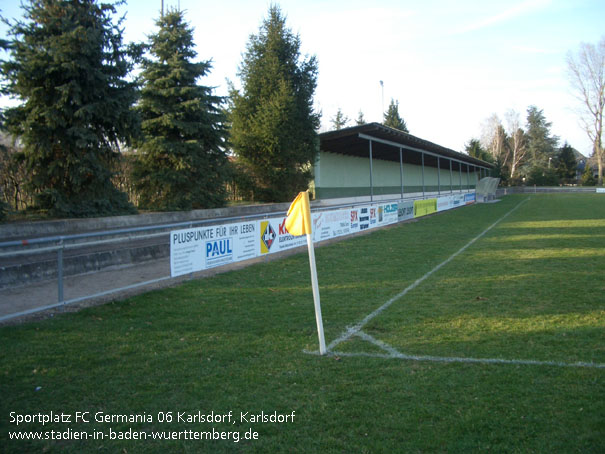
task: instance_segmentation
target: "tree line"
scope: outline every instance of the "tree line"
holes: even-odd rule
[[[399,101],[392,98],[386,112],[383,113],[383,125],[396,129],[406,133],[410,132],[406,123],[399,113]],[[336,114],[332,117],[330,121],[334,130],[340,130],[348,126],[350,119],[344,114],[340,108],[338,108]],[[358,126],[366,124],[365,118],[363,113],[360,109],[357,119],[355,120],[356,126]]]
[[[256,35],[251,36],[238,71],[242,87],[239,91],[231,85],[228,99],[214,95],[212,89],[199,81],[211,71],[211,61],[197,62],[192,28],[186,21],[183,11],[172,9],[160,15],[147,42],[124,45],[120,20],[115,20],[117,3],[95,1],[31,0],[24,5],[24,19],[9,23],[9,39],[0,42],[10,57],[0,61],[3,94],[20,100],[18,107],[4,108],[1,114],[0,170],[0,217],[10,206],[14,210],[27,208],[56,217],[91,216],[133,213],[138,209],[181,210],[225,206],[228,187],[249,199],[268,202],[291,200],[298,191],[306,189],[311,178],[311,165],[319,149],[318,135],[320,114],[314,111],[313,101],[318,75],[316,58],[300,56],[300,37],[291,32],[279,7],[271,6]]]
[[[546,120],[543,110],[531,105],[527,110],[526,122],[522,123],[520,114],[512,110],[506,112],[504,122],[495,113],[486,120],[481,138],[472,138],[464,148],[469,155],[494,164],[494,175],[500,178],[504,184],[513,185],[533,184],[542,185],[577,184],[590,185],[603,184],[603,172],[605,153],[602,137],[603,131],[603,113],[605,109],[605,36],[597,44],[581,43],[577,52],[569,52],[567,58],[567,72],[572,89],[579,102],[578,117],[593,146],[592,155],[588,160],[565,141],[562,145],[559,138],[549,132],[552,124]],[[409,133],[407,125],[399,114],[399,102],[392,98],[389,106],[383,117],[383,124]],[[339,108],[331,121],[332,127],[337,130],[348,127],[350,120]],[[360,111],[355,123],[359,125],[365,124],[364,114]]]
[[[504,122],[495,113],[484,122],[482,139],[471,139],[466,146],[466,152],[472,156],[494,164],[493,176],[499,177],[504,184],[513,185],[529,185],[550,186],[564,184],[574,184],[595,185],[597,181],[594,177],[591,166],[584,157],[567,142],[560,144],[560,139],[550,132],[552,123],[547,121],[543,111],[534,105],[527,109],[526,122],[522,124],[519,113],[513,110],[506,112]],[[581,162],[585,165],[582,169]]]
[[[132,213],[138,210],[184,210],[224,206],[229,196],[264,202],[288,201],[310,185],[313,162],[319,151],[318,132],[321,114],[312,107],[319,73],[316,57],[302,57],[300,37],[290,30],[279,7],[272,4],[257,33],[249,37],[237,74],[242,88],[230,84],[228,97],[219,97],[200,80],[212,70],[211,61],[197,62],[192,29],[181,10],[172,9],[155,20],[155,29],[145,43],[123,43],[122,18],[116,18],[118,2],[91,0],[26,0],[23,20],[5,21],[9,26],[8,39],[0,39],[0,43],[9,56],[0,62],[2,94],[18,100],[21,104],[0,111],[0,219],[9,210],[31,210],[55,217],[93,216]],[[549,178],[556,169],[559,182],[571,181],[571,147],[565,143],[560,149],[541,110],[531,106],[524,129],[516,113],[507,114],[505,124],[493,116],[482,140],[474,139],[467,146],[468,153],[495,163],[501,177],[511,183]],[[603,159],[602,120],[604,101],[605,38],[597,45],[582,44],[578,53],[568,55],[570,79],[584,108],[582,117],[592,141],[601,183]],[[408,126],[398,113],[399,102],[392,99],[383,119],[384,124],[409,133]],[[346,126],[350,120],[339,110],[331,122],[336,130]],[[355,123],[366,123],[361,110]]]
[[[560,139],[550,133],[551,123],[547,121],[542,110],[532,105],[527,110],[525,128],[521,123],[519,114],[511,110],[506,113],[504,123],[495,114],[486,120],[482,139],[471,139],[466,147],[468,153],[481,159],[494,163],[496,167],[496,174],[505,182],[512,185],[525,184],[548,185],[566,184],[603,185],[603,170],[605,159],[605,150],[603,140],[603,114],[605,110],[605,35],[597,44],[581,43],[578,50],[567,54],[567,74],[574,94],[578,101],[579,108],[577,112],[580,121],[593,146],[591,158],[587,159],[566,142],[560,146]],[[578,175],[580,169],[582,174]]]

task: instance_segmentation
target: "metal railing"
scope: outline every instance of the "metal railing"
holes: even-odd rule
[[[78,234],[62,235],[6,241],[0,241],[0,250],[7,250],[0,253],[0,259],[23,256],[33,256],[37,254],[56,252],[56,303],[48,304],[6,315],[0,315],[0,322],[14,318],[64,306],[121,292],[149,286],[174,279],[170,275],[152,279],[65,300],[64,281],[66,277],[64,266],[65,258],[63,254],[67,251],[98,246],[116,245],[116,250],[122,243],[157,238],[167,236],[171,230],[217,225],[234,222],[241,222],[266,219],[270,217],[285,215],[283,211],[273,211],[247,215],[178,222],[136,227],[122,228]],[[440,194],[436,192],[402,198],[400,196],[371,201],[359,201],[325,206],[313,207],[311,211],[316,212],[338,209],[342,209],[378,203],[386,203],[414,199],[424,199],[434,197]],[[462,191],[455,191],[454,193],[474,191],[471,189]],[[441,191],[441,195],[448,195],[449,191]],[[103,272],[102,268],[92,272]],[[46,279],[46,283],[52,282]]]
[[[552,187],[530,186],[524,186],[518,187],[512,186],[514,187],[502,187],[497,190],[496,195],[501,196],[513,194],[526,194],[530,193],[534,194],[541,193],[595,193],[597,188],[588,186],[582,187],[568,186]]]
[[[0,242],[0,249],[34,246],[43,246],[31,249],[0,252],[0,258],[13,257],[24,255],[32,255],[50,252],[56,252],[57,303],[49,304],[24,311],[0,317],[0,322],[8,319],[83,301],[123,291],[147,286],[164,281],[170,280],[172,276],[166,276],[76,298],[65,300],[64,295],[64,251],[111,244],[119,245],[121,243],[156,238],[168,235],[171,230],[213,225],[232,222],[261,219],[281,214],[281,212],[273,212],[250,215],[227,217],[136,227],[124,228],[77,234],[53,236]],[[120,238],[103,239],[101,238],[120,236],[124,236]]]

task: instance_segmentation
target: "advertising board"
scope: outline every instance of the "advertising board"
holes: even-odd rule
[[[464,195],[462,194],[455,194],[451,196],[452,200],[452,208],[456,208],[464,205],[465,204],[464,199]]]
[[[434,199],[418,200],[414,201],[414,216],[415,218],[431,214],[437,212],[437,199],[432,198]]]
[[[185,229],[170,232],[170,254],[171,276],[174,277],[286,250],[306,245],[306,236],[292,236],[285,227],[285,215],[261,220]],[[475,202],[475,193],[471,194],[457,194],[424,200],[379,203],[375,205],[361,205],[353,208],[329,210],[312,213],[313,239],[315,243],[346,235],[419,217]]]
[[[341,236],[347,235],[351,233],[351,209],[345,209],[319,212],[312,214],[313,218],[313,238],[314,242],[318,242]]]
[[[257,221],[236,223],[179,230],[170,232],[170,253],[171,275],[173,277],[256,257],[257,253],[256,240],[258,225]]]
[[[389,203],[387,204],[380,204],[377,208],[378,212],[378,216],[377,225],[380,226],[386,225],[393,224],[398,222],[398,203]]]
[[[289,233],[285,227],[285,223],[286,217],[271,218],[266,220],[258,221],[260,226],[259,231],[258,251],[259,255],[274,253],[301,246],[306,245],[306,236],[294,236]]]
[[[442,196],[437,199],[437,211],[439,212],[447,210],[453,208],[453,197],[449,196]]]
[[[400,222],[414,218],[414,201],[403,201],[398,203],[398,222]]]

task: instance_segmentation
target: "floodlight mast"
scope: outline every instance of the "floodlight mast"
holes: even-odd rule
[[[380,122],[382,122],[384,118],[384,112],[385,114],[384,105],[384,84],[383,80],[380,80],[381,92],[381,109],[382,107]]]

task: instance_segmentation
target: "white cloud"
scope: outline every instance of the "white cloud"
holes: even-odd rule
[[[464,26],[457,30],[455,30],[453,34],[462,34],[490,27],[497,24],[531,13],[544,8],[550,5],[551,0],[526,0],[503,11],[480,19],[471,24]]]

